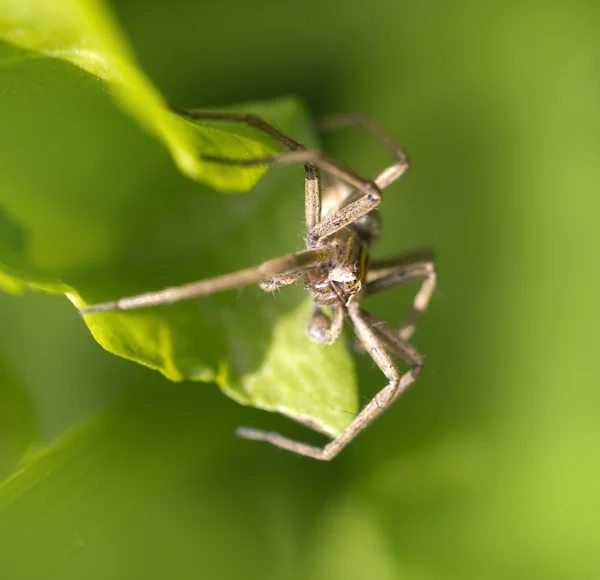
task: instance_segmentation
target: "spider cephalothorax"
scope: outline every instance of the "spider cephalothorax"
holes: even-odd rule
[[[305,170],[305,213],[307,232],[305,250],[268,261],[259,266],[201,281],[90,306],[82,310],[82,314],[149,307],[199,297],[253,283],[270,292],[303,278],[314,303],[313,313],[307,324],[306,335],[316,343],[331,344],[341,335],[344,320],[348,320],[363,347],[387,378],[388,383],[357,415],[343,433],[322,448],[289,439],[279,434],[244,427],[237,430],[240,437],[266,441],[285,449],[321,460],[330,460],[415,382],[422,368],[422,356],[407,342],[415,329],[417,319],[427,306],[435,288],[436,274],[430,257],[419,254],[406,255],[387,261],[369,262],[368,249],[379,234],[379,219],[375,211],[382,199],[381,191],[401,176],[408,168],[407,157],[398,144],[377,125],[363,117],[346,115],[329,117],[320,124],[325,129],[355,124],[361,126],[381,141],[393,156],[394,162],[371,180],[365,179],[317,151],[310,151],[255,115],[232,112],[187,111],[176,109],[179,114],[194,120],[219,120],[243,122],[262,131],[291,150],[270,158],[239,160],[205,156],[206,160],[242,166],[303,163]],[[393,330],[360,307],[362,297],[417,279],[423,280],[408,317],[398,330]],[[405,375],[400,372],[392,355],[403,358],[412,367]],[[320,170],[328,177],[327,183],[321,184]],[[322,307],[331,307],[331,314],[324,312]]]
[[[333,240],[326,242],[331,249],[331,258],[307,271],[305,278],[305,287],[310,293],[315,303],[320,306],[345,306],[350,298],[360,292],[365,278],[368,258],[368,248],[362,241],[359,235],[350,229],[348,229],[337,233]]]

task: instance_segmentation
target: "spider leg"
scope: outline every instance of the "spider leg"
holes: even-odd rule
[[[321,124],[324,129],[353,125],[361,126],[386,145],[396,162],[385,169],[372,181],[364,179],[347,168],[318,152],[309,150],[254,114],[235,112],[190,111],[173,107],[174,112],[191,119],[221,120],[243,122],[260,130],[289,148],[291,152],[260,159],[230,159],[213,156],[203,156],[204,160],[241,166],[305,163],[305,201],[306,223],[308,234],[307,239],[309,247],[316,247],[322,239],[331,235],[373,210],[381,202],[381,190],[388,186],[405,173],[409,166],[407,155],[399,145],[378,125],[366,117],[358,115],[338,115],[325,118]],[[360,191],[364,196],[320,222],[321,194],[320,180],[318,166]]]
[[[371,294],[380,292],[416,279],[423,279],[421,286],[414,299],[411,311],[405,320],[397,331],[397,336],[403,340],[408,340],[415,331],[418,320],[426,309],[436,288],[437,277],[434,264],[429,253],[415,253],[408,255],[404,255],[391,260],[373,262],[367,276],[365,294]]]
[[[82,315],[115,310],[127,310],[157,306],[208,295],[238,287],[263,281],[289,271],[305,270],[325,260],[330,258],[331,249],[326,247],[321,249],[307,250],[273,259],[263,263],[259,266],[211,278],[182,285],[123,298],[115,301],[92,305],[81,309]]]
[[[415,382],[422,370],[424,358],[412,345],[398,336],[397,332],[387,326],[383,322],[367,312],[361,311],[385,345],[389,352],[401,358],[411,366]],[[398,389],[395,396],[392,401],[393,402],[412,385],[409,385],[403,390]]]
[[[207,120],[237,122],[244,123],[261,131],[291,150],[301,150],[306,149],[303,145],[297,142],[282,132],[274,126],[268,123],[258,116],[251,113],[238,112],[234,111],[220,111],[190,110],[171,105],[170,107],[172,111],[181,116],[193,120]]]
[[[340,114],[338,115],[328,115],[317,121],[317,127],[322,130],[329,130],[352,126],[357,126],[367,131],[386,146],[391,155],[396,161],[380,173],[374,180],[380,190],[385,188],[395,181],[408,170],[409,166],[408,156],[401,146],[380,126],[368,117],[362,115],[352,114]]]
[[[290,270],[292,271],[285,272],[263,280],[259,283],[261,289],[267,292],[274,292],[281,288],[281,287],[289,285],[299,280],[304,275],[305,271],[303,270]]]
[[[347,428],[336,438],[322,448],[293,440],[274,432],[268,432],[246,427],[239,428],[236,433],[243,438],[268,442],[278,447],[303,455],[321,460],[331,460],[361,432],[381,414],[402,394],[415,382],[422,368],[422,357],[409,345],[397,337],[373,316],[361,310],[357,303],[348,305],[348,313],[357,336],[389,382],[358,414]],[[390,355],[388,350],[406,359],[412,366],[411,370],[403,375]]]
[[[307,337],[313,342],[321,344],[331,345],[338,339],[341,334],[343,328],[344,314],[344,310],[338,306],[334,306],[332,317],[327,316],[320,307],[315,307],[312,315],[307,324],[305,329]]]
[[[222,112],[216,111],[186,110],[175,106],[171,106],[172,111],[190,120],[206,120],[238,122],[246,124],[259,130],[280,143],[292,151],[306,151],[306,147],[283,133],[278,129],[265,121],[258,116],[250,113],[227,111]],[[305,163],[305,200],[306,226],[309,231],[319,222],[321,209],[320,178],[318,169],[309,163]]]
[[[299,163],[315,165],[324,170],[332,176],[345,182],[362,193],[361,197],[355,201],[345,206],[326,219],[309,228],[306,244],[310,247],[316,247],[325,238],[344,228],[368,213],[378,206],[382,199],[381,191],[375,182],[363,178],[346,167],[317,151],[309,150],[301,150],[281,153],[275,156],[256,159],[233,159],[210,156],[203,156],[204,160],[225,164],[244,166],[269,165],[289,165]],[[307,216],[309,214],[307,202]]]
[[[209,279],[120,299],[116,301],[93,305],[80,310],[84,314],[115,310],[125,310],[156,306],[207,295],[252,283],[259,283],[263,289],[270,291],[298,280],[306,269],[330,257],[331,249],[318,249],[305,251],[268,261],[260,266]],[[262,131],[295,152],[304,153],[306,148],[254,114],[231,112],[194,111],[172,107],[174,112],[190,119],[220,120],[245,123]],[[305,197],[307,226],[312,227],[318,222],[320,214],[320,177],[318,169],[307,161],[305,163]]]

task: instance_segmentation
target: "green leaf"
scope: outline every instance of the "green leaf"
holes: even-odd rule
[[[99,2],[70,0],[51,4],[29,0],[17,3],[0,2],[0,70],[2,87],[0,102],[0,285],[13,293],[26,287],[67,295],[78,306],[178,284],[258,264],[265,259],[299,249],[302,242],[303,180],[301,167],[273,170],[246,196],[220,196],[185,178],[173,168],[172,158],[186,175],[216,188],[243,191],[254,185],[265,169],[233,168],[200,160],[199,153],[245,158],[274,154],[281,146],[257,131],[236,123],[191,123],[171,113],[158,92],[137,67],[114,21]],[[216,381],[226,393],[242,403],[285,413],[335,436],[349,423],[358,405],[350,359],[341,342],[329,348],[311,345],[303,335],[303,319],[309,310],[301,288],[286,288],[280,295],[268,296],[253,287],[200,300],[141,311],[88,316],[85,320],[97,341],[107,350],[160,371],[171,380]],[[236,108],[257,113],[303,143],[315,145],[315,137],[303,106],[296,99],[286,98],[267,103],[242,104]]]
[[[31,100],[40,85],[53,85],[58,93],[65,92],[76,98],[87,83],[101,82],[123,110],[163,143],[170,152],[183,173],[217,188],[243,191],[249,189],[264,172],[264,168],[251,169],[219,168],[201,161],[198,155],[199,151],[216,155],[230,154],[244,156],[260,157],[273,152],[273,144],[239,130],[224,131],[213,127],[198,127],[178,117],[166,108],[164,99],[139,68],[128,45],[109,11],[100,0],[59,0],[50,3],[44,0],[0,0],[0,64],[5,91],[8,85],[17,90],[24,87],[28,89],[20,108],[23,112],[41,104]],[[73,111],[66,108],[73,104],[62,100],[66,115]],[[74,66],[65,67],[53,61],[57,60]]]

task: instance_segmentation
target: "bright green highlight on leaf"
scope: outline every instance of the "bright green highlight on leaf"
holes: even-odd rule
[[[303,215],[303,168],[293,167],[271,171],[247,196],[221,196],[182,176],[181,172],[209,186],[232,191],[245,191],[254,185],[267,168],[236,168],[201,161],[202,153],[238,159],[270,155],[280,150],[280,145],[259,132],[236,122],[188,122],[169,111],[162,97],[137,66],[113,19],[100,2],[85,0],[0,2],[0,127],[0,286],[13,293],[29,288],[68,296],[79,306],[193,281],[258,264],[266,259],[297,250],[302,243]],[[157,370],[172,380],[216,381],[226,393],[241,403],[284,413],[332,435],[341,432],[357,410],[356,387],[349,357],[342,342],[330,348],[310,344],[303,332],[308,309],[305,292],[298,286],[271,297],[254,287],[170,306],[130,312],[89,316],[84,319],[97,341],[109,351]],[[316,145],[303,105],[293,98],[270,102],[239,105],[238,109],[258,114],[301,142]]]

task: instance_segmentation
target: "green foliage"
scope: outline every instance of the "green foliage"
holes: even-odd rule
[[[81,127],[82,133],[96,129],[105,120],[106,106],[99,94],[108,91],[127,114],[162,141],[184,173],[218,188],[241,190],[249,189],[265,169],[239,170],[212,166],[208,168],[198,157],[199,151],[216,155],[263,156],[273,152],[272,146],[256,136],[249,138],[235,131],[221,131],[205,127],[195,127],[169,112],[162,97],[139,69],[118,27],[101,0],[63,0],[51,3],[40,0],[24,0],[17,2],[3,1],[0,5],[0,38],[5,44],[0,45],[0,57],[4,71],[3,78],[14,96],[20,96],[19,103],[11,102],[9,111],[17,114],[8,127],[19,127],[19,116],[29,112],[33,106],[40,117],[46,117],[47,129],[59,126],[59,112],[67,124],[76,120],[86,122],[94,119],[96,124]],[[63,139],[66,145],[74,146],[81,135],[68,135],[72,140]]]
[[[0,478],[10,473],[15,467],[30,443],[34,442],[36,435],[34,412],[31,401],[24,386],[10,369],[5,361],[0,358]]]

